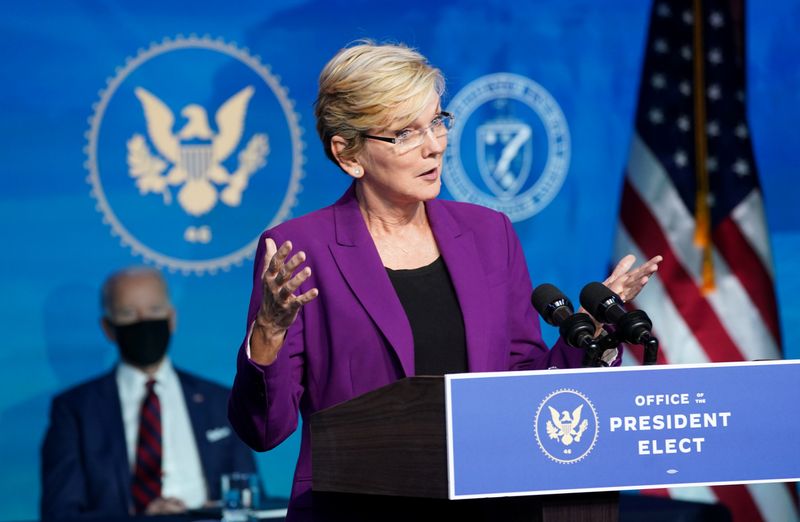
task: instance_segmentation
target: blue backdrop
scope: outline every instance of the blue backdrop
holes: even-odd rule
[[[468,191],[479,185],[513,212],[534,282],[553,282],[574,297],[585,282],[604,278],[609,263],[622,175],[627,160],[650,4],[641,0],[559,0],[517,5],[503,1],[421,2],[326,1],[160,2],[146,0],[134,3],[82,1],[8,3],[0,20],[4,61],[0,74],[0,148],[3,160],[0,217],[3,251],[0,257],[2,348],[0,352],[0,519],[34,518],[37,514],[39,451],[52,394],[108,369],[117,356],[99,330],[98,290],[104,275],[119,267],[147,262],[165,269],[179,321],[170,351],[177,365],[227,384],[233,378],[235,353],[242,337],[251,282],[251,244],[264,227],[290,215],[301,215],[336,200],[349,181],[325,158],[315,132],[312,107],[319,69],[342,45],[359,38],[405,42],[420,49],[448,78],[445,105],[462,98],[461,158]],[[798,356],[800,313],[800,191],[796,188],[800,83],[800,44],[794,34],[800,20],[800,6],[790,0],[775,0],[766,7],[751,5],[747,13],[750,122],[767,205],[786,352]],[[194,133],[196,149],[180,148],[181,161],[215,162],[234,176],[215,184],[173,171],[148,127],[150,119],[137,87],[145,89],[174,117],[176,132],[204,113],[216,133],[218,110],[247,86],[251,95],[245,107],[231,107],[243,133],[229,154],[209,159],[207,144]],[[483,119],[511,125],[511,134],[526,127],[536,137],[510,166],[516,186],[510,188],[473,174],[498,153],[489,128],[475,128],[468,111],[482,111]],[[299,438],[295,437],[258,459],[269,493],[287,496]],[[521,93],[508,104],[469,105],[481,88],[516,89]],[[562,148],[560,158],[546,157],[545,137]],[[502,71],[517,75],[495,85],[485,76]],[[461,189],[450,183],[442,197]],[[535,185],[543,171],[549,183]]]

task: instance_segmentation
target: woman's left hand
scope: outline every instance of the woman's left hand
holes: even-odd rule
[[[633,300],[643,288],[650,278],[658,269],[658,264],[663,260],[663,256],[657,255],[633,270],[632,268],[637,258],[634,255],[629,254],[621,259],[614,269],[612,274],[602,283],[618,295],[625,302]]]

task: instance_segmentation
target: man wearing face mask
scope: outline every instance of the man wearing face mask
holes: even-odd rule
[[[42,449],[42,483],[41,516],[43,520],[65,520],[86,517],[168,514],[204,507],[219,499],[221,474],[232,472],[256,472],[253,454],[233,433],[225,416],[229,389],[174,368],[166,353],[176,319],[161,272],[148,268],[130,268],[112,274],[103,284],[101,299],[103,311],[101,326],[107,338],[119,347],[120,361],[111,372],[66,391],[53,399],[50,423]]]

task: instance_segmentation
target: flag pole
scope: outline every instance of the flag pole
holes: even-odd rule
[[[694,106],[695,164],[697,188],[696,193],[695,226],[694,244],[702,249],[701,290],[704,296],[715,290],[714,271],[712,253],[710,206],[709,198],[710,190],[707,161],[706,113],[705,100],[704,59],[705,53],[703,43],[703,17],[702,0],[693,0],[694,22],[693,26],[694,90]]]

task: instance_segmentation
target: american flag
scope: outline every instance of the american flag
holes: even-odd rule
[[[658,274],[631,306],[646,310],[655,324],[655,333],[661,342],[659,363],[697,363],[781,358],[781,345],[768,234],[746,116],[744,52],[744,0],[655,0],[652,7],[633,138],[625,178],[615,250],[616,259],[630,252],[645,260],[660,253],[664,258]],[[732,512],[736,521],[789,521],[798,519],[795,484],[753,484],[747,485],[676,488],[660,492],[681,499],[725,503]],[[641,357],[641,351],[627,350],[626,358]]]

